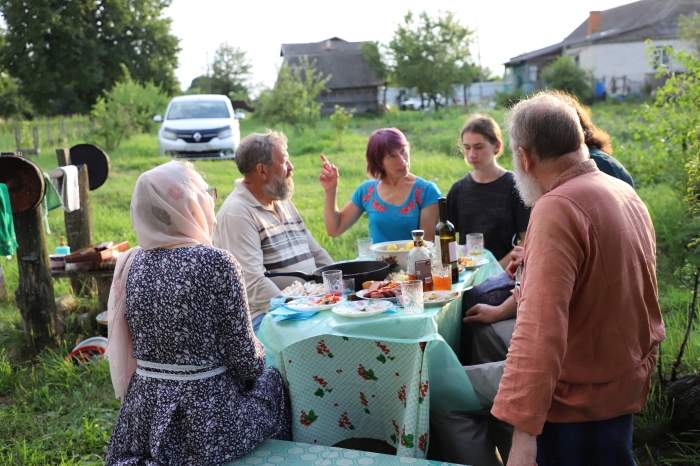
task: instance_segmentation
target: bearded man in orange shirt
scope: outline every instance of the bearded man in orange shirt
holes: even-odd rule
[[[525,204],[533,207],[525,243],[522,282],[516,283],[517,321],[492,414],[515,427],[508,466],[555,465],[632,465],[632,415],[645,406],[660,341],[666,336],[658,302],[655,231],[645,205],[629,185],[600,172],[589,158],[576,110],[545,91],[516,105],[506,117],[515,169],[516,185]]]

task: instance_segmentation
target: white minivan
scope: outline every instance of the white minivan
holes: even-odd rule
[[[154,117],[154,122],[162,122],[158,135],[159,150],[161,155],[189,159],[208,160],[231,159],[235,157],[235,151],[240,141],[240,130],[238,120],[245,117],[242,113],[235,114],[230,99],[223,95],[186,95],[173,98],[168,105],[164,119],[160,114]]]

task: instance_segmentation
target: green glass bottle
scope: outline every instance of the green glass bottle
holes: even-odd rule
[[[452,284],[457,283],[459,279],[458,274],[457,245],[454,225],[448,219],[448,214],[447,201],[445,197],[441,197],[438,201],[439,205],[439,221],[435,228],[435,235],[436,257],[443,265],[450,265],[452,269]]]

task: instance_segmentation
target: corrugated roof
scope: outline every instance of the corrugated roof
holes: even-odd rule
[[[568,43],[573,43],[588,40],[594,40],[600,37],[608,37],[614,34],[618,34],[640,28],[650,26],[664,19],[678,7],[685,0],[643,0],[603,11],[601,17],[601,31],[588,37],[588,19],[584,20],[563,42]]]
[[[381,86],[385,82],[377,77],[374,69],[370,63],[366,61],[360,48],[363,42],[350,42],[334,37],[334,38],[315,43],[293,44],[282,44],[280,56],[284,57],[285,63],[291,66],[297,63],[300,57],[306,55],[310,61],[316,60],[316,69],[325,76],[332,75],[331,79],[325,86],[330,89],[340,89]],[[332,48],[327,48],[329,40]]]
[[[694,11],[700,11],[700,0],[642,0],[637,2],[624,5],[601,12],[601,31],[588,36],[588,17],[583,21],[575,30],[560,43],[513,57],[505,65],[513,65],[532,58],[554,52],[557,48],[562,49],[588,42],[594,42],[604,40],[642,28],[655,27],[655,33],[661,37],[675,34],[675,25],[678,15]],[[670,17],[675,11],[675,17]]]

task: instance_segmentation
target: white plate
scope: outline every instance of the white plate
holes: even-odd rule
[[[371,293],[367,290],[362,290],[357,292],[356,293],[357,297],[363,299],[381,301],[387,301],[393,303],[397,303],[397,301],[396,297],[386,298],[372,298],[368,295]]]
[[[317,298],[304,297],[306,298],[300,298],[285,304],[284,305],[290,309],[302,312],[321,311],[330,309],[335,306],[345,301],[345,298],[341,298],[339,302],[329,304],[325,304],[317,305],[313,303],[319,299]]]
[[[475,264],[476,265],[472,266],[465,266],[459,265],[459,267],[464,269],[465,270],[474,270],[480,267],[489,263],[488,259],[482,258],[474,258]]]
[[[443,305],[459,297],[461,293],[460,291],[452,291],[443,290],[439,291],[434,291],[424,292],[424,306],[435,305]]]
[[[373,300],[347,301],[332,308],[333,312],[342,316],[349,317],[363,317],[370,316],[382,313],[394,306],[394,304],[386,300],[375,299]]]
[[[305,298],[318,298],[324,295],[326,293],[319,293],[321,294],[309,295],[289,295],[281,294],[280,296],[283,298],[291,298],[295,300]]]
[[[314,282],[305,282],[303,283],[296,279],[293,283],[281,290],[282,292],[281,296],[285,298],[292,297],[290,298],[314,297],[323,296],[325,293],[324,289],[323,284],[318,284]],[[297,294],[289,294],[284,292],[289,288],[292,288],[299,293]],[[317,288],[318,291],[313,293],[309,294],[309,288]]]

